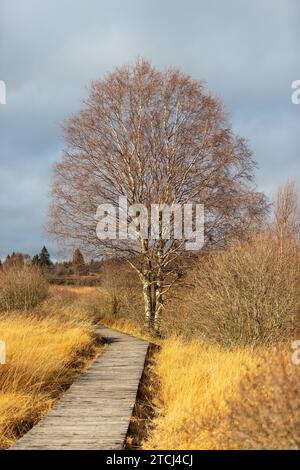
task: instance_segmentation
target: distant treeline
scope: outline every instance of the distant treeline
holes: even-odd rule
[[[43,246],[39,254],[37,254],[32,257],[30,255],[19,252],[14,252],[8,255],[3,263],[0,261],[0,270],[14,266],[34,265],[43,269],[46,274],[50,274],[54,276],[70,276],[74,275],[79,276],[85,276],[98,273],[101,267],[102,262],[93,260],[87,261],[85,260],[83,255],[79,249],[76,249],[73,254],[72,259],[63,261],[59,261],[53,262],[46,246]]]

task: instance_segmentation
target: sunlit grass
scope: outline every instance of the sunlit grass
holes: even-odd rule
[[[95,351],[95,343],[93,330],[87,325],[79,324],[58,316],[39,318],[34,314],[25,314],[20,312],[7,314],[0,317],[0,339],[6,343],[6,365],[0,365],[0,447],[5,448],[12,444],[16,438],[20,436],[49,411],[54,402],[90,360]]]
[[[269,346],[250,348],[243,347],[230,350],[194,341],[186,343],[177,338],[171,338],[163,343],[162,348],[156,354],[152,369],[153,403],[156,409],[156,417],[152,422],[148,435],[143,444],[143,449],[182,449],[186,450],[197,449],[300,449],[300,430],[299,426],[300,406],[298,395],[298,387],[300,376],[300,368],[291,363],[291,354],[286,345],[282,344],[278,350]]]

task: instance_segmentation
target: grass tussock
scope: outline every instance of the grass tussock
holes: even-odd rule
[[[152,422],[148,437],[143,444],[143,449],[182,449],[186,450],[195,449],[300,449],[300,431],[299,427],[300,411],[298,396],[298,387],[300,376],[300,369],[291,363],[290,351],[279,352],[273,348],[241,348],[230,351],[213,345],[202,345],[197,342],[184,343],[175,338],[166,341],[155,359],[156,363],[153,371],[156,375],[156,393],[153,398],[156,409],[156,417]]]
[[[227,397],[233,395],[242,376],[246,371],[247,365],[251,365],[253,361],[251,350],[239,350],[232,352],[210,345],[199,345],[199,341],[192,341],[184,344],[179,338],[172,338],[163,342],[162,348],[155,357],[155,365],[153,371],[156,376],[158,393],[154,398],[154,405],[157,411],[157,417],[152,423],[152,429],[148,439],[144,444],[144,449],[208,449],[212,444],[204,429],[196,435],[189,431],[192,422],[198,417],[210,415],[216,418],[225,411]]]
[[[46,298],[48,290],[48,285],[40,270],[32,266],[25,266],[19,267],[11,266],[0,271],[0,311],[27,310],[27,311],[37,306],[42,300]]]
[[[86,324],[78,324],[73,321],[57,316],[38,318],[35,313],[27,314],[10,312],[0,317],[0,339],[6,343],[6,364],[0,366],[0,448],[6,448],[27,431],[50,410],[53,404],[84,368],[99,349],[92,329]]]

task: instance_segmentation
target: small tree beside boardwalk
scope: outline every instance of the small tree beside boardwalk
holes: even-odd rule
[[[177,261],[183,255],[186,240],[164,237],[166,229],[162,207],[178,205],[182,211],[184,204],[203,204],[205,208],[205,246],[225,246],[233,238],[246,236],[260,223],[266,212],[267,205],[263,195],[255,191],[253,184],[254,161],[245,140],[234,135],[219,99],[207,94],[202,83],[176,69],[169,69],[163,72],[156,70],[147,60],[139,59],[135,64],[118,68],[105,78],[92,84],[89,96],[80,112],[69,119],[65,125],[65,147],[62,160],[55,165],[52,192],[49,231],[60,240],[71,241],[73,245],[80,244],[91,257],[116,256],[125,259],[138,274],[142,286],[145,306],[145,323],[147,328],[158,331],[166,294],[178,279]],[[96,234],[96,224],[95,215],[100,204],[110,204],[117,208],[120,196],[125,198],[129,206],[137,205],[135,213],[128,216],[126,222],[134,223],[136,239],[99,239]],[[151,227],[144,233],[136,219],[144,207],[149,215],[153,204],[158,204],[158,225],[155,240],[151,235]],[[116,215],[119,224],[121,216],[117,210]],[[174,216],[169,221],[174,229]]]

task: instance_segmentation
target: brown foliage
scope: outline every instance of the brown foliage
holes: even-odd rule
[[[248,241],[238,243],[229,249],[211,254],[201,258],[196,268],[188,275],[189,287],[184,287],[179,290],[175,299],[169,303],[162,330],[167,333],[174,332],[189,337],[195,335],[214,342],[228,346],[261,343],[273,343],[282,338],[290,338],[293,331],[299,327],[300,315],[300,253],[299,246],[293,242],[286,243],[282,253],[278,241],[269,235],[259,235]]]

